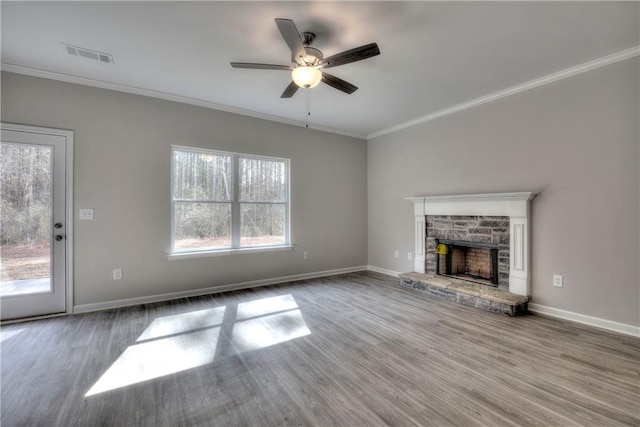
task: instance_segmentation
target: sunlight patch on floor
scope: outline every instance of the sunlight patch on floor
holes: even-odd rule
[[[175,315],[160,317],[155,319],[137,340],[137,342],[182,333],[187,333],[191,331],[203,328],[218,326],[222,323],[225,310],[224,306],[210,309],[206,309]]]
[[[280,313],[256,318],[239,322],[234,325],[232,336],[233,345],[237,352],[242,352],[259,349],[277,344],[311,334],[302,316],[300,310],[294,310],[283,313]]]
[[[13,329],[6,331],[8,330],[0,330],[0,343],[4,342],[6,340],[16,336],[26,329],[24,328],[20,329]]]
[[[221,331],[226,330],[221,336],[231,340],[230,345],[238,353],[260,349],[311,334],[303,318],[300,309],[291,294],[239,303],[233,319],[233,311],[224,306],[155,318],[133,344],[129,346],[84,396],[87,397],[173,374],[212,363],[215,358]]]
[[[238,304],[236,320],[241,320],[274,313],[281,311],[286,311],[299,308],[295,300],[291,294],[261,299]]]
[[[214,360],[220,329],[216,327],[199,331],[151,341],[133,345],[127,348],[91,389],[86,393],[85,397],[183,371],[210,363]]]

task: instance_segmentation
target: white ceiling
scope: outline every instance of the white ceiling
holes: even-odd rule
[[[640,45],[639,2],[201,2],[1,2],[2,68],[32,74],[37,70],[51,72],[50,76],[69,80],[69,76],[93,80],[93,84],[112,84],[184,97],[224,109],[286,121],[305,122],[306,96],[302,89],[291,99],[280,99],[280,95],[291,79],[287,71],[231,69],[229,61],[289,64],[290,53],[275,24],[274,18],[292,18],[300,31],[311,31],[318,35],[313,45],[327,56],[371,42],[378,42],[382,55],[332,69],[331,73],[361,88],[350,96],[323,84],[311,90],[311,125],[364,137],[513,86]],[[64,53],[61,42],[112,54],[116,64],[109,65]]]

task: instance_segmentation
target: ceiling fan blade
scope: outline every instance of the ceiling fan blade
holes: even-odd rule
[[[321,68],[328,68],[346,64],[366,59],[380,54],[379,46],[375,43],[368,44],[358,47],[333,55],[320,61]]]
[[[268,64],[250,63],[230,62],[231,66],[234,68],[258,69],[275,70],[292,70],[292,67],[288,65],[278,65]]]
[[[299,87],[296,83],[292,81],[287,87],[284,91],[281,96],[281,98],[290,98],[295,94]]]
[[[324,72],[322,74],[322,82],[336,89],[346,93],[351,94],[356,91],[358,87],[339,78]]]
[[[289,19],[276,18],[275,21],[281,34],[291,51],[294,58],[298,58],[306,56],[306,53],[303,42],[297,29],[293,21]]]

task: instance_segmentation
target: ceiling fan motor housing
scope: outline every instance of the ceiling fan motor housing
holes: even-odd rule
[[[306,56],[302,58],[296,58],[292,56],[292,62],[299,66],[314,66],[318,65],[319,61],[323,59],[323,55],[321,51],[317,49],[312,47],[306,46],[305,48]]]

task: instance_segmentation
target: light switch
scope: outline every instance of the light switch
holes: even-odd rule
[[[563,287],[563,276],[561,275],[553,275],[553,286],[556,287]]]
[[[82,220],[94,220],[94,209],[92,208],[80,208],[79,211],[79,219]]]

